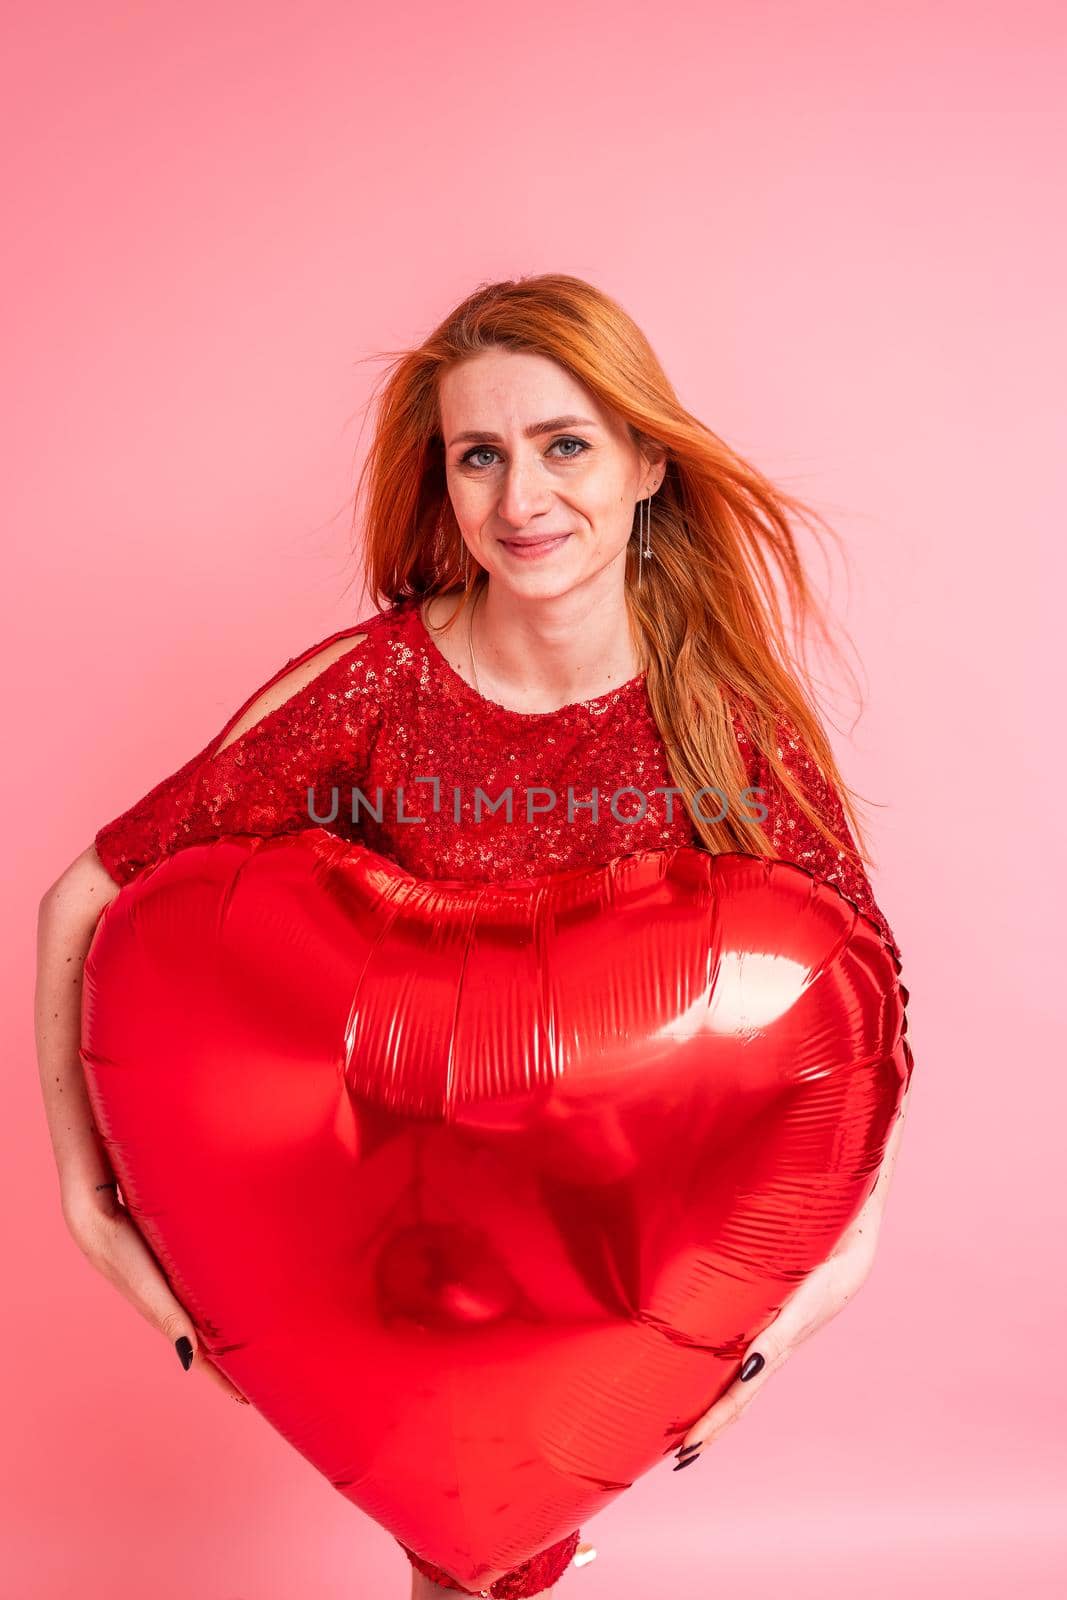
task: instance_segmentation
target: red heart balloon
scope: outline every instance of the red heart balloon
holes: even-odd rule
[[[314,829],[266,839],[235,835],[185,849],[145,870],[103,910],[85,965],[82,1058],[92,1105],[129,1209],[215,1362],[272,1425],[346,1496],[412,1549],[476,1590],[568,1533],[659,1461],[736,1376],[742,1353],[804,1277],[828,1255],[870,1192],[912,1066],[899,966],[873,923],[831,886],[788,863],[686,847],[625,855],[604,866],[488,885],[421,880],[366,848]]]

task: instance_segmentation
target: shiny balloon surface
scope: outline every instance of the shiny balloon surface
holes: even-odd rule
[[[829,1254],[871,1190],[912,1066],[899,964],[874,924],[834,888],[789,863],[685,847],[625,855],[605,865],[486,885],[421,880],[372,850],[313,828],[285,837],[228,836],[176,852],[143,872],[103,910],[85,965],[81,1054],[93,1109],[129,1210],[196,1325],[207,1353],[278,1431],[344,1495],[403,1542],[476,1591],[576,1527],[659,1462],[736,1376],[743,1352],[805,1276]]]

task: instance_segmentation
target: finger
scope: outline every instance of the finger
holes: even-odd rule
[[[686,1460],[698,1450],[700,1446],[710,1443],[737,1419],[750,1402],[747,1393],[737,1394],[738,1385],[736,1381],[730,1388],[698,1422],[694,1424],[675,1453],[679,1460]]]
[[[194,1367],[199,1370],[234,1400],[244,1406],[251,1403],[231,1382],[204,1351],[202,1346],[198,1344],[194,1349]]]
[[[704,1416],[699,1419],[688,1432],[675,1453],[681,1461],[692,1455],[697,1447],[710,1442],[738,1419],[773,1372],[783,1364],[792,1346],[785,1342],[789,1336],[788,1322],[783,1328],[783,1317],[780,1313],[746,1352],[740,1364],[737,1377]]]
[[[736,1378],[715,1404],[689,1431],[676,1452],[682,1464],[695,1455],[695,1447],[708,1443],[739,1418],[742,1412],[794,1350],[829,1320],[849,1297],[841,1289],[841,1273],[855,1274],[855,1266],[832,1257],[813,1270],[786,1299],[776,1316],[763,1330],[745,1353]]]
[[[214,1364],[201,1347],[193,1321],[174,1294],[156,1259],[125,1209],[101,1218],[101,1234],[93,1261],[132,1305],[177,1348],[178,1340],[187,1339],[193,1353],[187,1369],[196,1368],[236,1399],[244,1401],[244,1397]]]

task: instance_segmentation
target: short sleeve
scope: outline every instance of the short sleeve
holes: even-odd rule
[[[354,629],[349,628],[291,659],[244,702],[206,746],[95,834],[94,845],[103,867],[123,887],[148,865],[184,847],[232,833],[265,836],[320,825],[316,819],[330,814],[333,787],[358,786],[368,763],[378,723],[376,676],[368,666],[370,640],[355,645],[221,751],[217,748],[260,694],[293,668]],[[339,799],[337,831],[345,832],[346,806]]]
[[[800,865],[817,877],[832,884],[877,924],[899,963],[900,951],[890,927],[877,902],[842,807],[840,795],[803,744],[791,722],[783,715],[777,721],[778,754],[816,812],[847,849],[837,847],[818,830],[779,781],[761,751],[756,758],[757,783],[763,790],[762,802],[769,810],[763,826],[778,858]]]

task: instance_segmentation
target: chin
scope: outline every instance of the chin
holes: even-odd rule
[[[521,574],[495,572],[491,574],[495,588],[525,599],[551,599],[567,593],[578,586],[582,579],[573,574],[559,571],[552,572],[546,571],[542,572]]]

